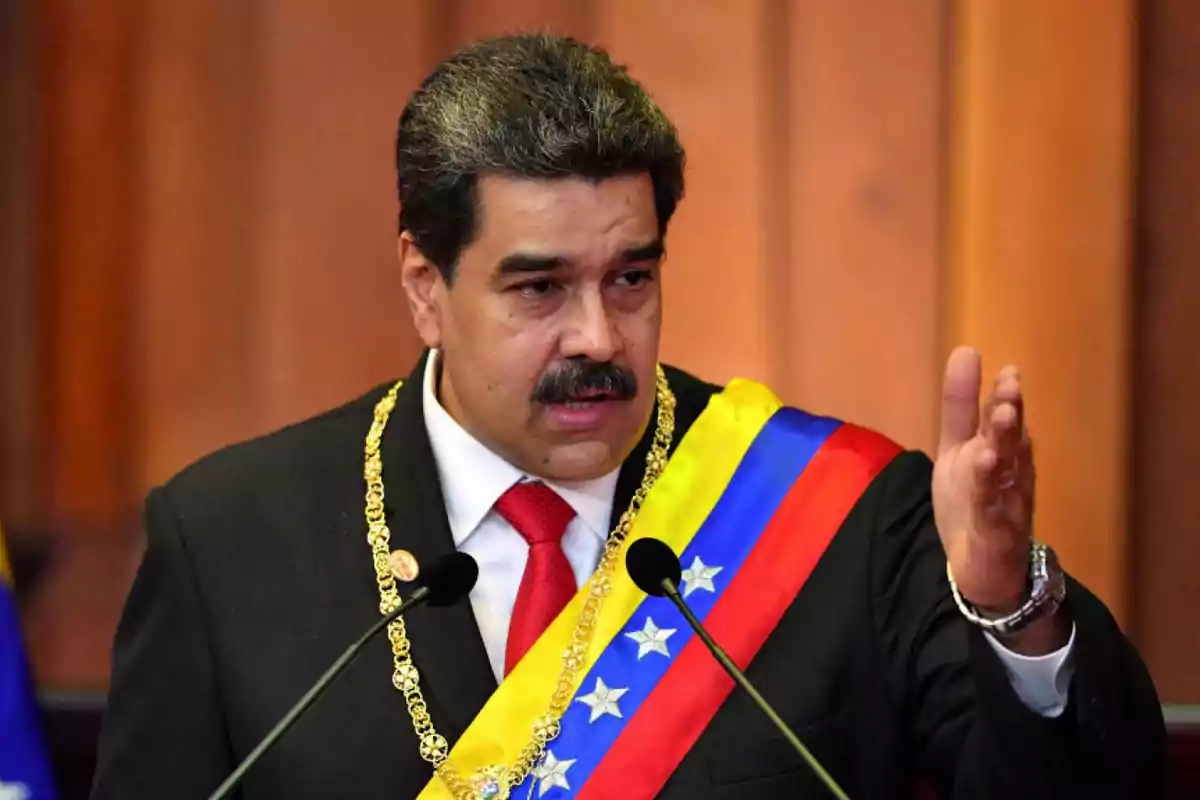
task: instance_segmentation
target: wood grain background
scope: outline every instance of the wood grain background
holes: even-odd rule
[[[1028,0],[984,1],[588,0],[365,0],[350,6],[302,0],[58,3],[0,2],[0,258],[0,445],[0,516],[25,563],[23,607],[38,679],[49,688],[104,688],[112,630],[141,548],[137,514],[146,489],[212,449],[311,415],[407,370],[418,349],[403,303],[394,262],[395,205],[391,139],[406,96],[436,60],[471,38],[528,28],[571,33],[605,46],[643,81],[680,127],[689,156],[688,194],[670,234],[664,358],[716,381],[742,374],[770,382],[788,401],[879,428],[914,449],[935,443],[941,363],[956,342],[979,346],[989,372],[1012,360],[1023,368],[1040,468],[1038,532],[1111,608],[1145,653],[1164,700],[1200,702],[1199,584],[1196,580],[1200,419],[1192,410],[1200,380],[1197,358],[1200,226],[1200,11],[1187,0]]]

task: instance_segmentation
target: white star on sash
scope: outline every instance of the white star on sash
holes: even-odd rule
[[[0,779],[0,800],[29,800],[31,795],[27,786],[21,783],[7,783]]]
[[[628,688],[611,688],[606,686],[601,678],[597,677],[595,688],[591,694],[579,697],[576,701],[591,707],[589,723],[593,723],[603,715],[608,714],[618,718],[623,718],[617,702],[628,690]]]
[[[670,658],[670,653],[666,643],[668,638],[675,633],[676,629],[659,629],[651,618],[647,617],[644,628],[640,631],[625,634],[625,636],[637,642],[639,646],[637,657],[639,661],[646,655],[652,653],[659,653]]]
[[[696,555],[691,566],[682,572],[682,578],[684,585],[683,597],[687,597],[696,590],[705,590],[711,592],[715,592],[712,578],[722,571],[723,567],[705,565],[700,558]]]
[[[566,777],[567,771],[578,759],[558,760],[551,751],[547,750],[543,762],[533,769],[532,774],[539,782],[539,798],[543,796],[552,788],[561,788],[569,791],[570,787]]]

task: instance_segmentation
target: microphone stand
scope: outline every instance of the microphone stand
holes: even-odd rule
[[[730,677],[740,685],[792,746],[804,759],[824,784],[838,800],[851,800],[837,783],[745,676],[741,670],[717,643],[712,638],[684,601],[672,579],[668,577],[661,580],[666,595],[675,605]]]

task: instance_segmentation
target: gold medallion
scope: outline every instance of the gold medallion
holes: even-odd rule
[[[413,554],[406,550],[398,549],[391,551],[388,557],[388,563],[391,571],[397,580],[404,582],[410,582],[416,579],[419,573],[419,566]]]
[[[508,800],[510,793],[510,788],[507,784],[504,768],[496,766],[479,768],[473,776],[472,783],[476,796],[482,800]]]

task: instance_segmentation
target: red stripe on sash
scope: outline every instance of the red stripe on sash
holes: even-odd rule
[[[872,431],[845,423],[829,437],[794,484],[741,567],[707,617],[706,628],[740,668],[746,668],[797,595],[844,520],[873,479],[901,451],[898,445]],[[697,637],[691,639],[628,723],[577,795],[580,800],[600,798],[650,798],[659,792],[735,686]]]

